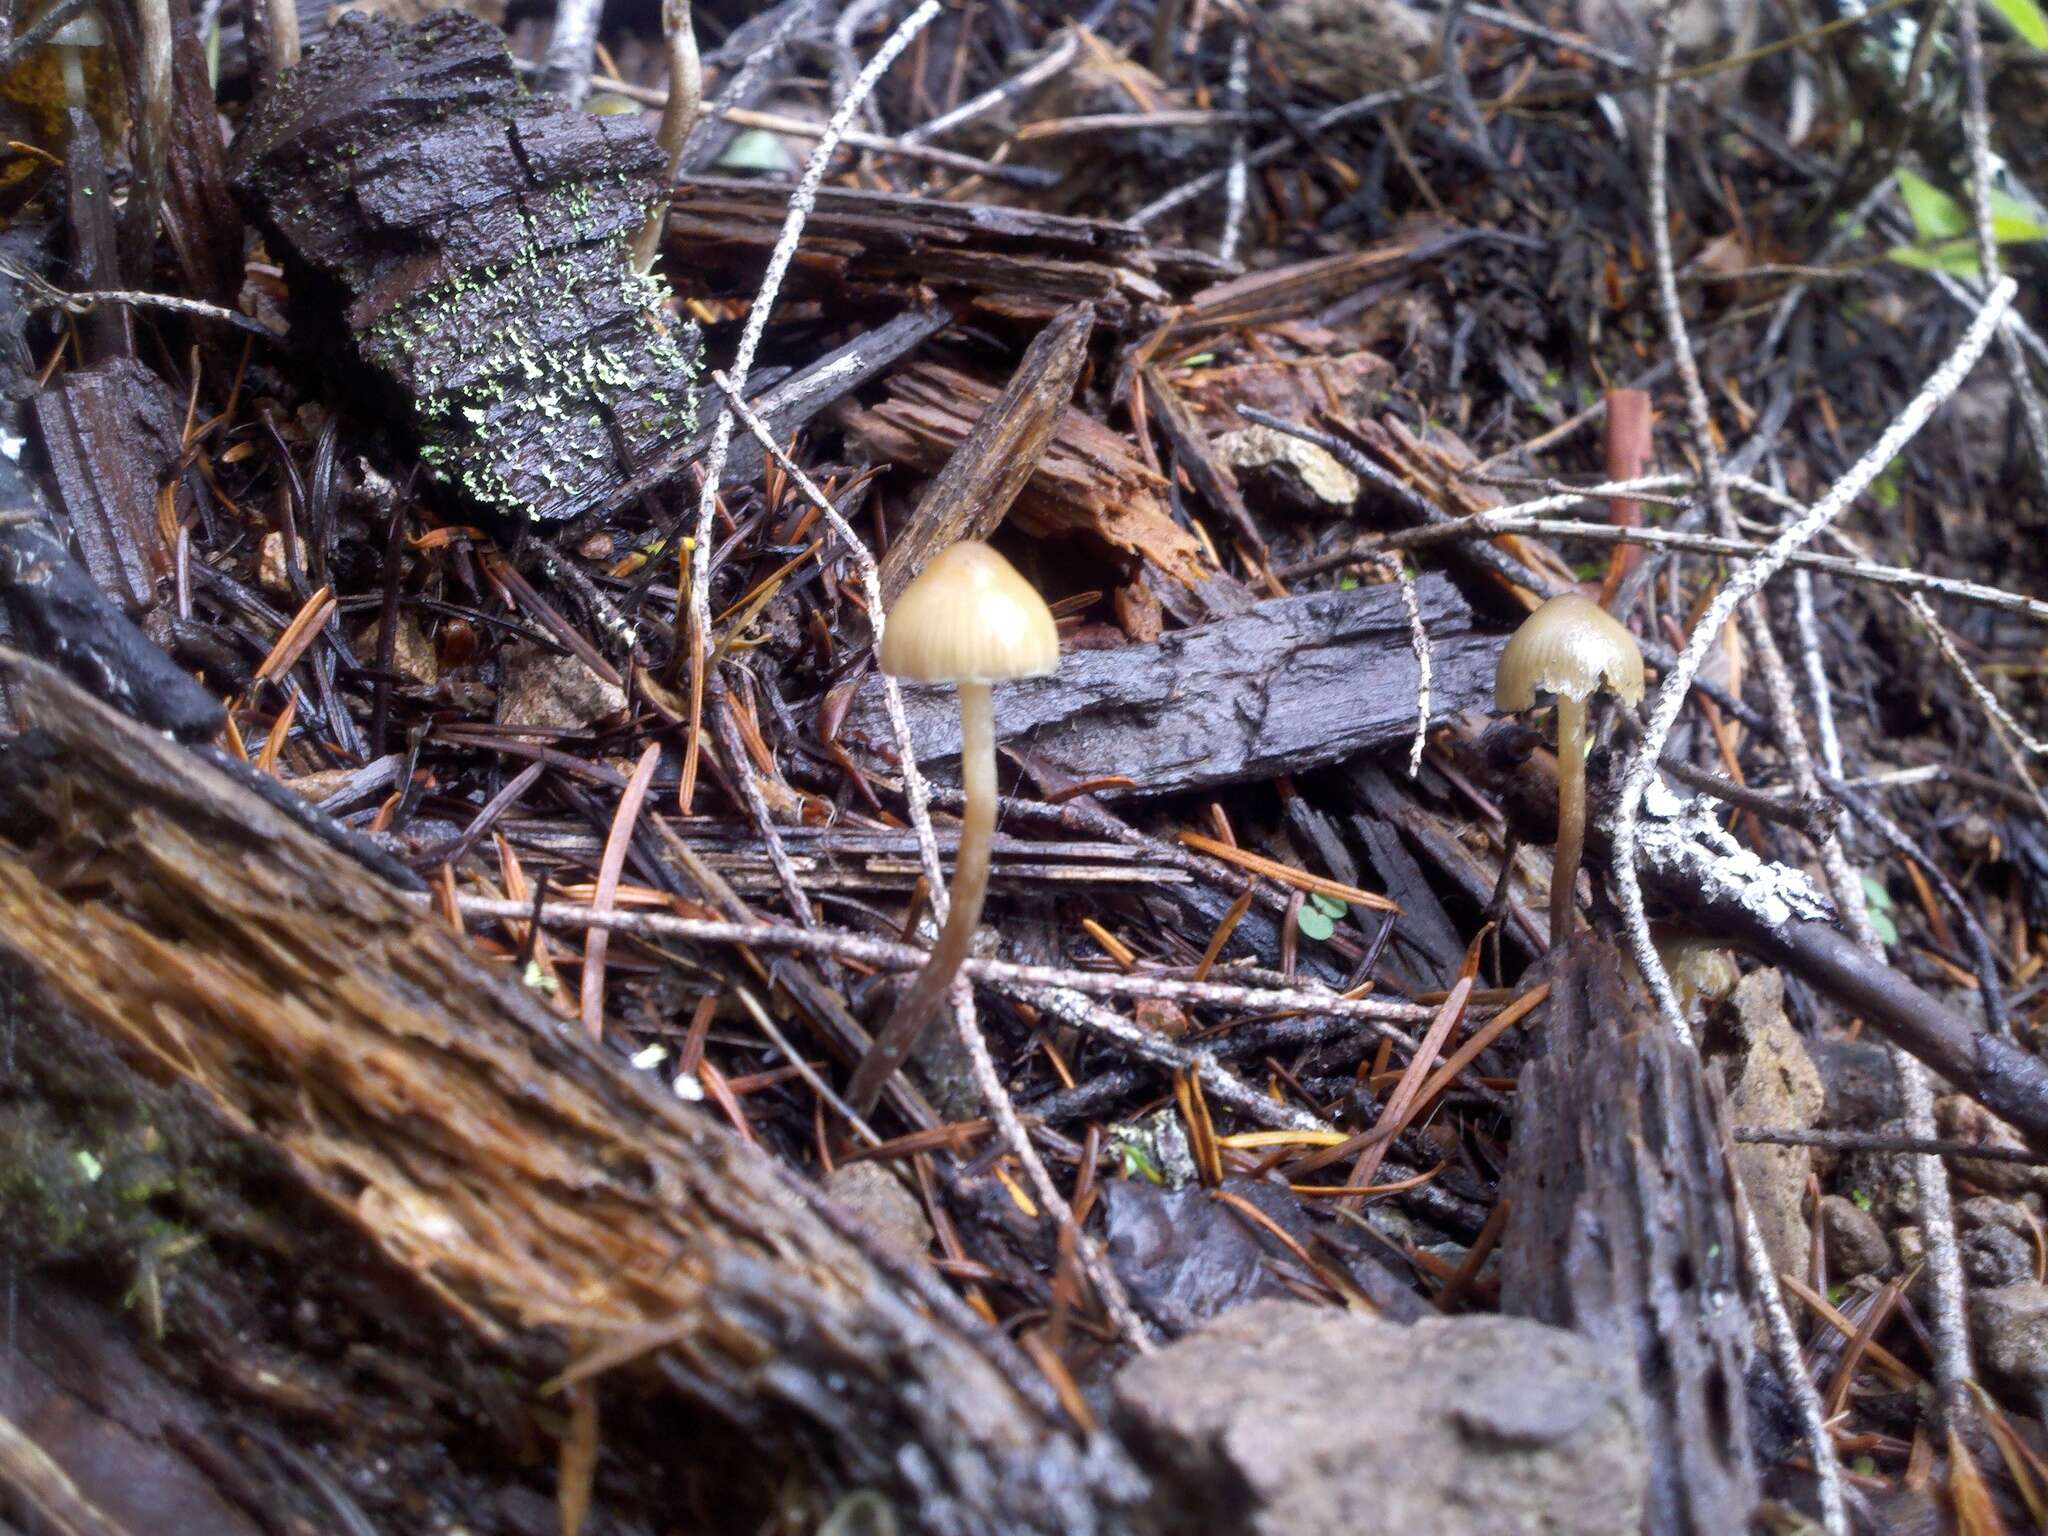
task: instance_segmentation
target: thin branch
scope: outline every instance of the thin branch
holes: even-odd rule
[[[1443,85],[1445,77],[1439,74],[1409,86],[1372,93],[1320,113],[1306,122],[1305,132],[1312,135],[1373,114],[1393,104],[1430,95]],[[1222,186],[1229,172],[1227,168],[1194,178],[1138,209],[1127,221],[1141,229],[1164,215]],[[1290,135],[1267,143],[1245,156],[1244,165],[1255,170],[1278,161],[1299,145],[1299,138]]]
[[[1241,126],[1232,138],[1231,159],[1225,183],[1225,206],[1223,227],[1218,246],[1218,258],[1225,262],[1234,262],[1244,223],[1249,175],[1246,160],[1248,144]],[[1225,99],[1231,110],[1242,111],[1247,94],[1249,73],[1249,35],[1241,25],[1233,37]]]
[[[1079,55],[1080,47],[1077,32],[1069,28],[1045,56],[1017,75],[930,121],[901,135],[902,142],[912,145],[926,143],[977,120],[1049,80],[1072,65]]]
[[[732,410],[766,454],[777,464],[818,511],[846,547],[859,574],[867,606],[874,647],[878,653],[887,625],[878,565],[863,539],[813,480],[775,440],[762,419],[752,410],[724,372],[711,375]],[[943,922],[945,901],[943,872],[930,817],[928,786],[920,770],[897,679],[883,671],[880,683],[896,746],[906,802],[936,914]]]
[[[1652,98],[1648,208],[1660,306],[1674,365],[1680,378],[1696,450],[1701,459],[1705,498],[1717,515],[1724,536],[1735,533],[1734,515],[1703,389],[1683,316],[1671,246],[1667,175],[1670,87],[1665,80],[1675,49],[1669,24],[1659,23],[1654,72],[1658,79]],[[1848,1528],[1837,1461],[1821,1402],[1807,1370],[1740,1171],[1731,1164],[1746,1261],[1754,1282],[1781,1380],[1799,1415],[1817,1477],[1823,1525],[1829,1536],[1847,1536]],[[1665,975],[1643,967],[1667,1023],[1686,1046],[1696,1045]],[[1637,960],[1648,949],[1657,964],[1638,890],[1635,910],[1622,905]],[[1647,773],[1654,776],[1665,738],[1654,733],[1637,749]],[[1633,848],[1617,844],[1616,859],[1633,876]],[[1718,634],[1719,624],[1707,629],[1704,622],[1694,636]]]
[[[602,0],[556,0],[552,29],[538,86],[543,93],[558,96],[571,106],[580,106],[588,93],[598,27],[603,7]],[[270,0],[271,7],[290,7],[295,0]]]
[[[1397,1025],[1427,1023],[1437,1011],[1424,1005],[1348,997],[1328,990],[1299,987],[1259,987],[1116,972],[1096,972],[971,957],[963,963],[963,973],[992,985],[1063,988],[1089,995],[1151,999],[1255,1013],[1299,1012],[1354,1020],[1369,1038],[1388,1040],[1412,1054],[1417,1040]],[[540,922],[546,927],[577,931],[596,925],[652,939],[783,949],[834,956],[893,971],[916,970],[929,958],[922,948],[899,942],[789,924],[729,922],[642,911],[597,912],[582,903],[548,902],[536,912],[530,903],[457,895],[456,907],[466,918]]]
[[[1731,1133],[1734,1140],[1741,1143],[1814,1147],[1837,1151],[1869,1151],[1972,1158],[1984,1161],[2031,1166],[2048,1166],[2048,1155],[2028,1148],[1944,1139],[1825,1129],[1797,1130],[1738,1125]]]
[[[1073,1231],[1080,1261],[1118,1332],[1138,1354],[1150,1353],[1154,1347],[1151,1331],[1138,1316],[1127,1292],[1098,1240],[1082,1228],[1069,1202],[1055,1184],[1019,1119],[1013,1102],[990,1057],[978,1023],[970,978],[961,974],[954,979],[950,1000],[977,1084],[985,1104],[1056,1229]]]
[[[727,373],[744,381],[751,369],[770,315],[824,177],[840,141],[864,101],[899,56],[940,11],[940,0],[926,0],[895,30],[857,78],[819,140],[792,195],[782,229],[771,255]],[[706,671],[714,654],[709,603],[710,564],[716,508],[735,420],[730,410],[720,411],[702,462],[703,474],[691,560],[689,600],[693,652],[692,725],[700,723]],[[694,785],[698,737],[693,729],[686,752],[680,796],[682,810],[689,810]]]

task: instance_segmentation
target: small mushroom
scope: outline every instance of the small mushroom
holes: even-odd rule
[[[1059,648],[1053,618],[1044,601],[1005,558],[985,544],[965,540],[944,550],[904,589],[888,618],[878,658],[883,671],[907,681],[956,685],[962,722],[962,802],[961,829],[947,920],[932,953],[858,1065],[846,1094],[858,1114],[869,1114],[888,1079],[909,1055],[942,1004],[969,949],[985,900],[997,800],[992,694],[994,682],[1047,675],[1057,667]]]
[[[66,90],[67,105],[84,110],[89,102],[84,73],[83,49],[105,47],[107,38],[101,17],[89,7],[59,26],[49,39],[59,59]]]
[[[1532,708],[1539,692],[1556,695],[1559,808],[1551,902],[1552,944],[1561,944],[1571,931],[1576,881],[1584,838],[1586,726],[1588,699],[1605,688],[1631,703],[1639,702],[1645,689],[1641,653],[1632,634],[1597,604],[1574,592],[1548,599],[1518,629],[1502,652],[1496,676],[1496,705],[1504,711],[1518,712]]]

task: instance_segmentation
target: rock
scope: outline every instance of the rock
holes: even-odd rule
[[[1264,22],[1287,63],[1289,77],[1341,101],[1420,78],[1424,59],[1437,44],[1436,29],[1430,17],[1398,0],[1284,0]]]
[[[1958,1093],[1939,1097],[1934,1104],[1937,1134],[1948,1139],[2026,1150],[2028,1145],[2019,1132],[1976,1101]],[[1955,1175],[1992,1194],[2017,1195],[2032,1191],[2048,1193],[2048,1167],[1957,1156],[1947,1159]]]
[[[1288,1302],[1262,1300],[1126,1368],[1116,1380],[1113,1420],[1124,1441],[1180,1504],[1176,1529],[1242,1532],[1257,1536],[1346,1536],[1365,1531],[1484,1531],[1490,1536],[1635,1536],[1643,1520],[1647,1471],[1639,1409],[1631,1377],[1578,1335],[1524,1320],[1495,1316],[1432,1317],[1410,1325]]]
[[[2030,1396],[2048,1389],[2048,1286],[2032,1281],[1973,1293],[1970,1300],[1972,1331],[1981,1365],[1997,1382]]]
[[[1984,1227],[2000,1227],[2031,1239],[2034,1229],[2034,1222],[2025,1202],[1990,1196],[1975,1196],[1956,1202],[1955,1217],[1958,1230],[1969,1231]]]
[[[1232,469],[1249,503],[1259,508],[1297,516],[1335,512],[1348,514],[1361,492],[1360,478],[1328,451],[1318,445],[1262,425],[1255,425],[1218,436],[1211,445]]]
[[[1139,1308],[1171,1336],[1177,1336],[1253,1300],[1294,1296],[1272,1261],[1298,1268],[1298,1263],[1276,1237],[1196,1183],[1162,1185],[1142,1178],[1112,1180],[1102,1187],[1108,1256]],[[1298,1199],[1279,1178],[1257,1179],[1232,1176],[1222,1186],[1235,1197],[1249,1202],[1305,1249],[1316,1250],[1316,1237]],[[1428,1312],[1427,1304],[1368,1253],[1355,1251],[1348,1256],[1353,1278],[1382,1312],[1398,1320],[1412,1320]]]
[[[575,656],[551,653],[529,643],[507,647],[502,660],[502,724],[540,726],[580,730],[621,713],[627,704],[623,690],[602,680]]]
[[[391,670],[402,682],[430,689],[438,679],[439,669],[435,647],[424,631],[417,616],[407,609],[400,608],[395,621]],[[372,667],[376,665],[382,625],[380,621],[371,624],[361,631],[352,644],[352,652],[361,664]]]
[[[1892,1261],[1890,1245],[1883,1228],[1875,1218],[1852,1200],[1837,1194],[1822,1198],[1820,1214],[1825,1236],[1828,1270],[1831,1280],[1842,1281],[1883,1271]]]
[[[1836,1129],[1871,1129],[1900,1115],[1896,1076],[1889,1050],[1881,1042],[1870,1040],[1820,1040],[1809,1043],[1809,1053],[1821,1075],[1825,1095],[1824,1124]]]
[[[1859,1198],[1869,1212],[1887,1229],[1919,1221],[1920,1195],[1911,1155],[1886,1151],[1864,1150],[1850,1154],[1843,1165],[1840,1186]],[[1875,1133],[1890,1137],[1904,1137],[1909,1133],[1903,1120],[1890,1120],[1870,1127]]]
[[[1964,1272],[1972,1285],[1989,1289],[2011,1286],[2034,1280],[2034,1249],[2030,1240],[2004,1227],[1986,1225],[1959,1237],[1959,1251]]]
[[[1783,979],[1776,970],[1766,969],[1749,974],[1736,986],[1732,1001],[1744,1054],[1727,1097],[1730,1121],[1737,1125],[1802,1130],[1815,1125],[1825,1102],[1820,1074],[1783,1010]],[[1810,1243],[1803,1202],[1812,1159],[1808,1148],[1741,1143],[1734,1150],[1735,1161],[1777,1273],[1801,1273]]]
[[[873,1232],[918,1254],[926,1253],[935,1236],[921,1201],[887,1165],[874,1161],[861,1161],[837,1166],[821,1181],[828,1194],[862,1220]]]
[[[263,535],[258,548],[257,578],[259,586],[267,592],[277,595],[288,595],[292,591],[283,533],[274,531]]]
[[[1267,1254],[1286,1259],[1286,1249],[1271,1233],[1257,1227],[1195,1183],[1172,1189],[1143,1179],[1121,1179],[1102,1186],[1109,1259],[1139,1307],[1170,1335],[1182,1334],[1253,1299],[1293,1294],[1266,1261]],[[1282,1184],[1234,1177],[1227,1181],[1232,1193],[1253,1203],[1282,1230],[1305,1245],[1311,1235],[1298,1201]]]
[[[1958,1202],[1955,1211],[1963,1266],[1973,1284],[1990,1289],[2035,1279],[2035,1226],[2030,1213],[2022,1202],[1989,1196],[1977,1196]]]

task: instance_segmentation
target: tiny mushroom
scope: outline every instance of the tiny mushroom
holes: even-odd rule
[[[106,46],[107,36],[101,19],[94,9],[88,7],[58,27],[49,39],[60,61],[68,106],[85,110],[89,102],[85,78],[82,50]]]
[[[1630,632],[1596,603],[1574,592],[1546,600],[1518,629],[1502,652],[1496,676],[1496,705],[1504,711],[1518,712],[1534,707],[1539,691],[1556,695],[1559,808],[1551,902],[1551,943],[1560,944],[1571,932],[1576,882],[1585,828],[1585,762],[1588,699],[1607,688],[1631,704],[1640,701],[1645,687],[1640,649]]]
[[[992,683],[1046,675],[1057,668],[1059,648],[1053,617],[1041,597],[1004,557],[982,542],[963,541],[944,550],[905,588],[888,616],[878,657],[886,673],[911,682],[956,686],[962,723],[961,769],[963,794],[960,837],[947,921],[930,956],[856,1068],[846,1097],[858,1114],[870,1113],[887,1080],[909,1055],[942,1004],[967,954],[985,902],[997,802]]]

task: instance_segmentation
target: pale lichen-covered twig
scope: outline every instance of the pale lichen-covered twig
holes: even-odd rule
[[[1684,320],[1671,245],[1667,177],[1670,87],[1667,78],[1676,46],[1668,22],[1659,21],[1653,72],[1657,80],[1652,98],[1648,208],[1659,299],[1670,351],[1683,389],[1696,452],[1700,458],[1705,497],[1725,537],[1736,533],[1734,513],[1704,391]],[[1805,1365],[1777,1280],[1775,1266],[1762,1241],[1751,1202],[1738,1171],[1730,1164],[1736,1203],[1743,1228],[1744,1257],[1756,1289],[1780,1378],[1800,1417],[1817,1478],[1823,1524],[1829,1536],[1846,1536],[1848,1529],[1837,1462],[1819,1396]],[[1783,706],[1790,689],[1763,615],[1758,612],[1748,630],[1769,684],[1783,749],[1792,757],[1803,754],[1804,743],[1793,724],[1789,743]],[[1679,1010],[1667,1008],[1659,1007],[1681,1040],[1695,1044]],[[1652,775],[1664,744],[1660,740],[1642,746]],[[1650,944],[1646,926],[1637,953]]]
[[[980,118],[1048,80],[1070,66],[1079,55],[1080,47],[1077,33],[1069,28],[1045,55],[1020,73],[932,120],[901,135],[902,141],[909,144],[926,143]]]
[[[1150,1331],[1139,1317],[1100,1243],[1080,1225],[1069,1202],[1055,1184],[1018,1117],[1013,1102],[990,1057],[980,1031],[970,979],[963,975],[954,979],[950,1001],[974,1077],[988,1111],[1025,1172],[1027,1180],[1055,1228],[1073,1230],[1079,1259],[1120,1336],[1138,1353],[1148,1353],[1154,1348]]]
[[[940,10],[940,0],[926,0],[894,31],[856,79],[814,149],[791,196],[783,227],[772,251],[728,372],[735,379],[747,378],[775,302],[825,174],[854,115],[893,63]],[[707,682],[704,674],[713,655],[709,601],[710,563],[714,518],[735,420],[730,410],[720,411],[702,461],[703,474],[690,567],[689,606],[693,656],[698,663],[693,681],[693,725],[701,722],[701,705]],[[693,787],[697,738],[694,730],[685,757],[681,801],[687,810]]]
[[[1970,158],[1973,222],[1982,279],[1987,285],[1996,281],[2001,271],[1991,196],[1992,161],[1980,21],[1975,0],[1966,0],[1957,7],[1959,39],[1965,74],[1964,131]],[[2034,451],[2036,474],[2048,484],[2048,415],[2021,350],[2014,326],[2010,322],[2000,330],[2000,344]]]
[[[1226,178],[1224,222],[1218,248],[1218,258],[1225,262],[1234,262],[1242,230],[1247,202],[1248,172],[1246,157],[1248,146],[1244,129],[1241,125],[1233,136],[1230,162]],[[1247,93],[1249,72],[1249,36],[1241,25],[1233,38],[1226,92],[1227,105],[1231,110],[1242,111]]]
[[[1410,1056],[1419,1047],[1415,1037],[1397,1026],[1427,1023],[1438,1010],[1424,1005],[1347,997],[1327,989],[1253,986],[1116,972],[1096,972],[972,957],[963,962],[962,973],[991,985],[1064,988],[1089,995],[1165,1000],[1187,1005],[1220,1007],[1254,1013],[1294,1012],[1342,1018],[1356,1023],[1367,1038],[1385,1039]],[[582,904],[549,901],[536,911],[530,903],[457,895],[456,907],[466,918],[540,922],[543,926],[576,931],[597,924],[650,938],[795,950],[804,953],[832,955],[891,970],[916,970],[929,956],[917,946],[821,928],[809,929],[783,923],[744,923],[679,917],[667,913],[629,910],[599,913]]]
[[[765,422],[748,406],[725,373],[715,372],[711,375],[734,413],[758,443],[820,513],[847,548],[860,576],[874,644],[878,651],[887,625],[878,564],[862,538],[806,472],[776,443]],[[928,787],[919,768],[898,681],[886,672],[881,674],[881,687],[898,754],[908,812],[919,847],[923,869],[941,921],[944,917],[945,883],[930,819]]]
[[[588,92],[599,23],[603,8],[602,0],[558,0],[538,86],[542,92],[560,97],[571,106],[580,106]],[[270,0],[271,11],[291,10],[296,0]]]
[[[156,229],[165,189],[172,104],[173,35],[168,0],[135,0],[134,13],[137,26],[136,92],[139,106],[134,127],[134,167],[129,204],[122,220],[123,267],[132,281],[148,283],[155,249]]]
[[[2011,279],[1996,283],[1955,349],[1869,450],[1801,517],[1792,522],[1757,559],[1736,572],[1708,604],[1654,699],[1646,731],[1620,782],[1612,819],[1613,873],[1616,895],[1637,963],[1667,1022],[1689,1037],[1673,986],[1650,940],[1641,886],[1635,868],[1640,807],[1656,773],[1656,766],[1708,648],[1730,615],[1783,568],[1789,556],[1840,514],[1860,495],[1956,389],[1989,345],[2016,289]]]

